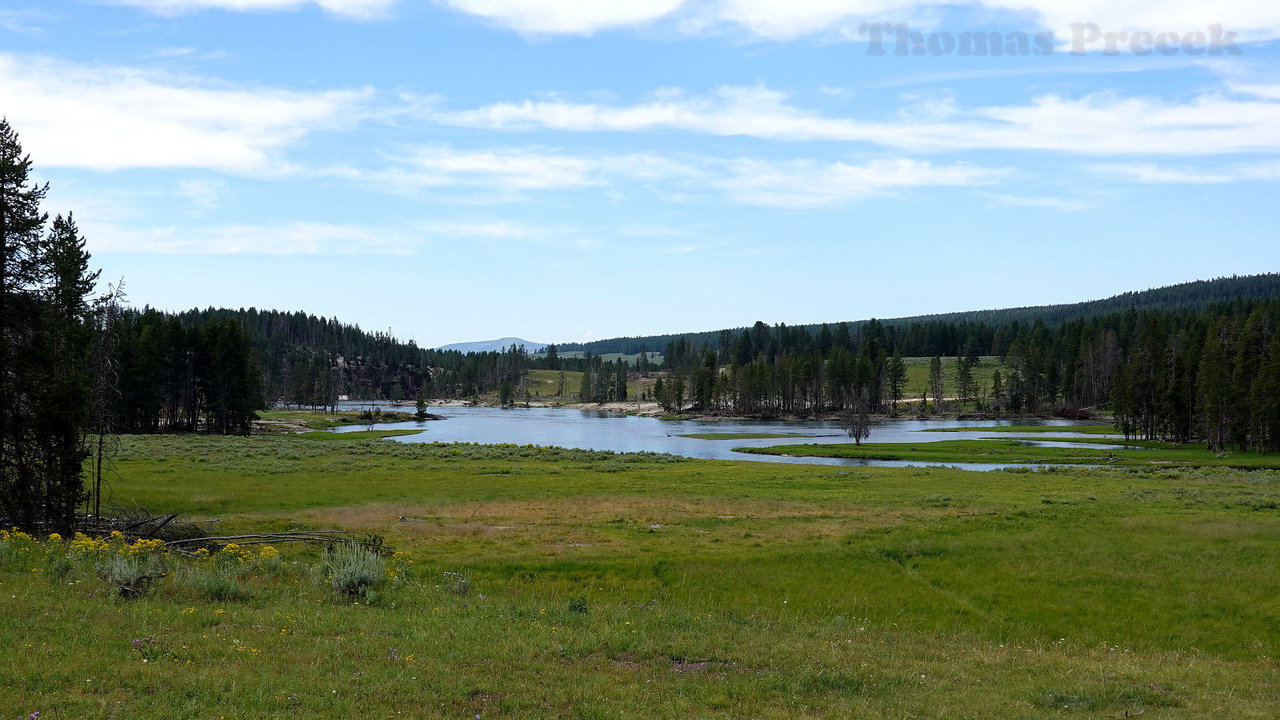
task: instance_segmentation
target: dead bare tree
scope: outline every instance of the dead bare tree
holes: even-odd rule
[[[123,279],[113,286],[109,285],[108,293],[98,300],[98,330],[91,357],[90,429],[95,436],[91,485],[92,516],[97,519],[101,516],[104,476],[110,469],[110,457],[118,449],[119,441],[114,420],[115,407],[120,396],[117,352],[119,345],[119,320],[126,297]]]
[[[856,445],[860,445],[862,440],[870,436],[869,397],[869,390],[864,384],[855,395],[850,408],[845,411],[843,418],[843,424],[848,436],[853,439]]]

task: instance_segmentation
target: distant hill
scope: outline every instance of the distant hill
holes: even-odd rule
[[[446,345],[438,349],[442,351],[456,351],[464,354],[468,353],[491,352],[501,351],[511,347],[512,345],[523,346],[528,353],[537,353],[546,348],[547,343],[536,343],[514,337],[505,337],[500,339],[484,341],[457,343]]]
[[[1141,291],[1128,292],[1107,298],[1076,303],[960,312],[878,320],[883,325],[900,327],[933,323],[977,323],[993,326],[1015,323],[1032,324],[1039,321],[1051,327],[1076,320],[1132,310],[1187,311],[1198,312],[1224,304],[1280,298],[1280,273],[1248,276],[1236,276],[1185,283]],[[695,345],[717,347],[722,333],[729,332],[736,338],[746,327],[664,335],[613,338],[583,343],[564,343],[557,346],[562,351],[589,351],[597,355],[612,353],[631,354],[662,352],[671,341],[682,338]],[[792,327],[816,333],[822,325],[812,324]],[[847,321],[852,332],[864,323],[864,320]],[[829,324],[833,327],[841,321],[837,320]]]

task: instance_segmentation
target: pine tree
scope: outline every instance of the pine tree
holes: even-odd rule
[[[941,412],[943,408],[945,388],[944,381],[943,365],[940,357],[936,356],[930,360],[929,381],[929,390],[933,398],[934,406],[936,412]]]
[[[1257,429],[1257,434],[1252,442],[1254,451],[1273,452],[1280,449],[1280,333],[1275,333],[1269,345],[1266,357],[1262,362],[1259,373],[1252,384],[1251,393],[1255,400],[1253,407],[1253,424]]]
[[[1228,344],[1228,329],[1226,319],[1220,319],[1210,327],[1202,352],[1197,391],[1197,406],[1200,419],[1201,434],[1209,450],[1218,451],[1224,450],[1230,442],[1232,413],[1231,390],[1231,371]]]
[[[956,364],[956,385],[960,401],[962,404],[971,400],[975,394],[974,387],[974,378],[970,362],[967,357],[958,357]]]
[[[997,412],[1000,412],[1003,406],[1003,401],[1005,393],[1001,373],[997,370],[992,373],[991,384],[992,382],[991,393],[991,397],[993,409]]]
[[[585,403],[594,401],[594,394],[592,368],[589,359],[583,368],[579,397],[580,401]]]
[[[907,369],[900,352],[895,351],[894,355],[887,361],[886,372],[891,402],[891,410],[895,415],[897,411],[897,403],[902,399],[907,378]]]
[[[615,387],[615,392],[616,400],[621,401],[625,401],[628,396],[627,381],[628,375],[626,362],[620,358],[616,364]]]
[[[0,512],[7,522],[27,530],[46,528],[68,533],[74,526],[76,507],[84,498],[83,461],[89,455],[81,433],[87,420],[89,389],[88,358],[90,335],[86,297],[96,276],[88,274],[88,256],[72,218],[57,218],[49,234],[43,234],[47,215],[39,208],[48,188],[30,181],[31,162],[7,120],[0,120],[0,332],[4,338],[0,348]]]

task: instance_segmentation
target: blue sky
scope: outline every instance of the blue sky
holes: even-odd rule
[[[0,106],[50,187],[48,210],[74,213],[105,280],[124,279],[131,303],[175,310],[207,305],[305,310],[434,345],[512,335],[545,342],[734,327],[760,320],[792,324],[1076,301],[1195,279],[1280,270],[1280,245],[1275,239],[1280,156],[1280,7],[1273,1],[989,0],[941,5],[900,0],[620,0],[606,4],[549,0],[10,0],[0,12]],[[1011,53],[960,53],[976,34],[994,34]],[[886,23],[879,55],[868,41]]]

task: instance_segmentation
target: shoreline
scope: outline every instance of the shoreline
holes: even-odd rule
[[[841,420],[841,412],[824,412],[811,415],[779,415],[761,416],[695,412],[668,412],[655,402],[618,401],[602,403],[560,402],[545,400],[518,402],[505,407],[520,409],[530,408],[571,409],[587,411],[620,412],[644,417],[705,422],[780,422],[801,424],[813,422],[837,422]],[[1033,414],[1014,414],[971,412],[960,413],[900,414],[872,414],[868,417],[872,422],[926,420],[991,421],[1031,421],[1062,420],[1080,424],[1110,424],[1110,415],[1083,419],[1062,418],[1049,413]],[[426,401],[428,407],[450,408],[504,407],[496,402],[456,399],[438,399]],[[396,407],[414,407],[414,401],[400,401],[391,404]]]

